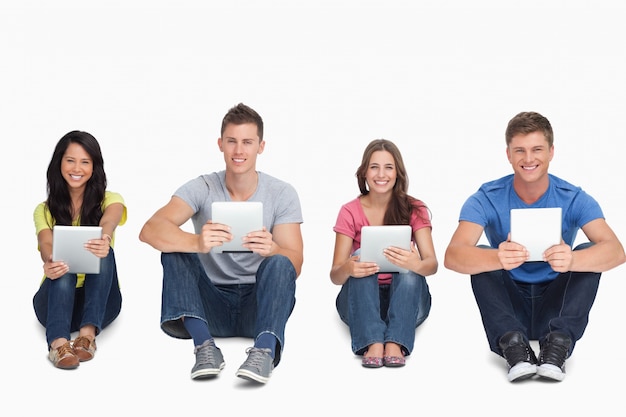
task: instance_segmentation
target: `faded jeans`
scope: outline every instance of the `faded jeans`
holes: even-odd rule
[[[391,342],[399,344],[405,355],[410,355],[414,346],[416,328],[428,317],[431,306],[431,296],[425,277],[409,271],[405,273],[393,273],[391,284],[387,285],[379,285],[377,274],[362,278],[350,277],[343,285],[336,299],[336,307],[342,321],[349,326],[351,337],[351,347],[353,352],[358,355],[363,355],[371,344]]]
[[[256,283],[251,284],[218,285],[211,283],[196,253],[162,253],[163,277],[161,328],[168,335],[176,338],[187,339],[191,338],[182,321],[182,317],[194,317],[206,322],[212,335],[218,337],[242,337],[255,338],[264,333],[270,333],[277,338],[279,345],[276,350],[274,365],[278,365],[284,345],[284,334],[287,321],[295,305],[296,271],[289,259],[281,255],[272,256],[264,259],[256,274]]]

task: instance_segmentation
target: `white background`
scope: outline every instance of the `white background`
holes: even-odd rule
[[[1,1],[0,6],[0,130],[2,153],[2,270],[0,288],[2,415],[50,415],[119,413],[209,415],[216,413],[279,415],[332,412],[354,415],[479,413],[483,415],[588,414],[600,409],[621,411],[624,333],[624,267],[605,272],[587,330],[567,365],[567,378],[559,384],[538,381],[508,384],[505,361],[489,351],[467,276],[444,269],[443,256],[463,201],[483,182],[512,172],[505,156],[504,131],[508,120],[520,111],[537,110],[549,118],[555,131],[555,156],[550,171],[582,187],[602,204],[608,223],[625,239],[623,179],[624,103],[626,98],[625,11],[620,1],[519,2],[493,1],[276,1],[171,1]],[[241,101],[253,107],[264,117],[266,146],[257,168],[292,183],[298,189],[304,213],[305,260],[297,291],[297,305],[287,327],[283,360],[266,386],[252,388],[233,376],[251,342],[244,339],[218,339],[227,366],[217,380],[194,382],[188,376],[194,360],[192,342],[169,338],[159,329],[161,272],[158,252],[137,240],[140,227],[183,181],[224,167],[216,142],[224,112]],[[364,369],[351,351],[348,330],[338,319],[333,301],[339,289],[329,279],[334,239],[332,228],[340,205],[359,194],[354,174],[366,143],[375,138],[389,138],[401,148],[409,171],[410,193],[428,203],[433,213],[433,234],[440,265],[438,273],[428,279],[434,301],[430,317],[417,332],[415,349],[403,369]],[[117,230],[116,254],[125,305],[117,321],[99,337],[97,358],[74,371],[57,370],[47,361],[44,330],[35,319],[31,301],[42,275],[31,212],[46,195],[45,172],[54,147],[62,135],[74,128],[90,132],[101,142],[110,189],[122,193],[128,207],[128,223]]]

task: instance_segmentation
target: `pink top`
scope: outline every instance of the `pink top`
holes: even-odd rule
[[[353,253],[360,248],[361,236],[361,227],[370,225],[360,201],[360,197],[358,197],[343,205],[339,212],[336,223],[333,229],[336,233],[341,233],[353,239],[352,252]],[[414,202],[414,209],[411,215],[410,224],[412,228],[412,241],[414,241],[414,232],[424,227],[432,227],[430,220],[429,212],[422,202],[418,200]],[[379,284],[390,284],[392,275],[391,274],[378,274]]]

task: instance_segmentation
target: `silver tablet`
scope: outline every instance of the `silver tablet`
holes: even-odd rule
[[[407,225],[385,225],[381,226],[363,226],[361,230],[360,262],[376,262],[380,268],[380,273],[407,272],[408,270],[393,264],[384,255],[383,250],[392,246],[408,250],[410,250],[411,244],[411,226]]]
[[[242,246],[242,237],[251,232],[263,229],[263,206],[261,202],[239,201],[223,201],[212,203],[212,208],[211,219],[213,223],[220,223],[230,226],[233,238],[230,242],[226,242],[220,246],[214,247],[211,251],[217,253],[248,252],[252,252]]]
[[[64,261],[69,267],[69,273],[96,274],[100,272],[100,263],[101,259],[86,249],[83,245],[88,241],[94,239],[101,239],[103,229],[99,226],[66,226],[54,225],[52,233],[53,233],[52,255],[54,261]]]

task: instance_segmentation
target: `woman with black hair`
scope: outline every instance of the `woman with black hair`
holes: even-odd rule
[[[118,282],[116,263],[113,249],[115,228],[126,223],[127,213],[122,195],[106,190],[107,182],[101,150],[98,142],[89,132],[73,131],[63,136],[57,144],[47,170],[47,200],[37,205],[34,216],[38,245],[43,263],[44,277],[33,299],[34,310],[38,320],[45,327],[50,361],[59,369],[76,369],[81,362],[92,359],[96,350],[95,337],[120,314],[122,298]],[[101,259],[100,274],[81,274],[69,273],[69,266],[64,261],[52,261],[53,225],[78,226],[102,226],[102,237],[85,243],[85,248]],[[76,340],[71,339],[71,332],[79,332]]]

